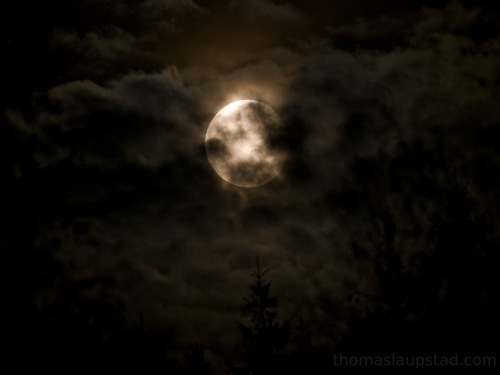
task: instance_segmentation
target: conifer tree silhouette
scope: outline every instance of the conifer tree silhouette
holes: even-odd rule
[[[252,292],[250,299],[245,299],[246,303],[246,311],[250,313],[251,317],[251,325],[246,325],[239,322],[239,328],[246,347],[246,359],[249,366],[245,369],[234,366],[230,361],[226,360],[229,373],[235,374],[242,373],[250,373],[253,375],[263,375],[279,373],[286,368],[286,356],[283,350],[289,342],[292,327],[289,320],[285,320],[282,324],[278,322],[276,309],[278,305],[277,297],[270,297],[270,283],[265,281],[263,277],[268,271],[261,272],[258,257],[257,260],[257,270],[252,273],[255,282],[249,286]]]

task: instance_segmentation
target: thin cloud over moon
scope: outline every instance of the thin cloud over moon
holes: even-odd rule
[[[216,172],[225,180],[238,186],[247,187],[256,187],[261,186],[269,182],[277,176],[281,170],[284,159],[283,151],[276,148],[268,141],[269,135],[279,131],[281,123],[277,113],[269,105],[253,100],[242,100],[231,103],[218,112],[209,125],[205,139],[208,159]]]

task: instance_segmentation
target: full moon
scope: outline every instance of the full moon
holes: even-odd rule
[[[270,182],[280,173],[285,157],[284,151],[278,147],[278,143],[281,127],[279,116],[273,108],[266,104],[255,100],[239,100],[228,105],[218,112],[211,122],[206,133],[205,143],[208,159],[213,168],[221,178],[230,183],[242,187],[258,187]]]

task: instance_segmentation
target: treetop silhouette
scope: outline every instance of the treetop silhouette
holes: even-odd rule
[[[285,354],[283,350],[289,342],[292,327],[289,320],[285,320],[282,324],[278,322],[276,309],[278,305],[277,297],[270,297],[270,283],[265,281],[263,277],[268,271],[261,271],[258,258],[256,259],[258,269],[251,274],[254,279],[254,283],[248,286],[252,292],[250,299],[245,298],[246,304],[246,311],[250,313],[251,317],[251,325],[246,325],[242,323],[238,324],[244,342],[246,347],[246,359],[248,366],[245,370],[255,375],[275,373],[285,368]],[[226,360],[226,362],[229,372],[233,374],[240,373],[244,370],[233,365],[231,361]]]

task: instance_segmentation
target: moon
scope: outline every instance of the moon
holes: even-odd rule
[[[205,141],[208,160],[213,168],[220,177],[231,184],[242,187],[256,187],[264,185],[273,180],[281,171],[285,158],[285,153],[279,146],[279,142],[282,126],[280,119],[276,111],[270,106],[262,102],[254,100],[239,100],[228,105],[219,111],[212,120],[207,130]]]

